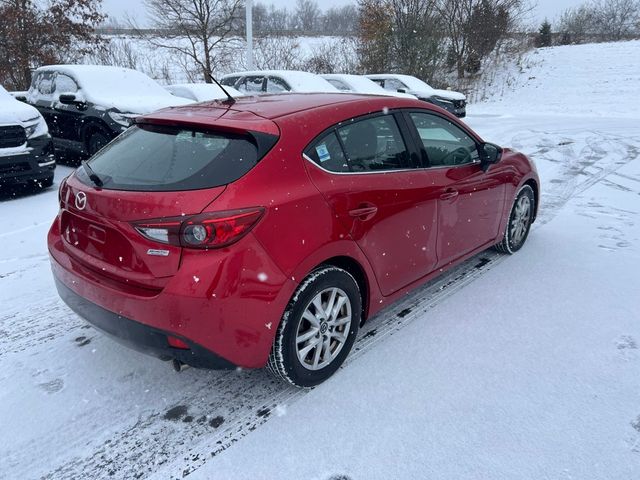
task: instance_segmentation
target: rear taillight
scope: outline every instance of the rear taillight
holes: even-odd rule
[[[189,248],[205,249],[225,247],[238,241],[255,226],[264,213],[264,208],[259,207],[220,212],[205,213],[196,215],[152,220],[134,223],[135,229],[146,238],[159,242]]]
[[[68,176],[64,178],[60,183],[58,191],[58,202],[60,207],[63,207],[62,202],[62,193],[64,188],[65,188],[68,177]]]

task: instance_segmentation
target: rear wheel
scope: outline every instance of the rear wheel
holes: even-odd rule
[[[361,318],[362,306],[361,294],[357,282],[349,273],[336,267],[328,266],[316,270],[305,279],[295,293],[283,316],[277,332],[269,359],[268,368],[276,376],[296,386],[303,387],[311,387],[319,384],[330,377],[342,364],[350,351],[355,340]]]
[[[519,250],[523,245],[527,238],[529,233],[535,209],[535,198],[533,190],[529,185],[524,185],[518,192],[513,204],[506,229],[502,241],[496,245],[496,249],[501,252],[512,254]]]

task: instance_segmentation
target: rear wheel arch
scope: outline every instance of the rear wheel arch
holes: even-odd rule
[[[81,128],[80,137],[86,148],[88,148],[88,143],[90,138],[93,133],[98,132],[102,133],[110,139],[114,138],[114,134],[108,127],[108,126],[101,121],[97,120],[85,120],[84,124]]]
[[[325,266],[334,266],[348,272],[356,281],[360,290],[362,298],[362,307],[361,326],[366,320],[368,315],[369,307],[370,289],[368,279],[365,270],[359,262],[351,257],[347,256],[337,256],[328,259],[315,267],[312,271]]]

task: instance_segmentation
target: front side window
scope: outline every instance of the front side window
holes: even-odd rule
[[[57,94],[66,93],[75,93],[78,91],[78,87],[76,83],[70,76],[63,74],[58,73],[55,78],[55,90]]]
[[[381,171],[407,168],[409,155],[407,149],[396,122],[392,115],[383,115],[353,122],[337,130],[344,147],[347,158],[352,171]]]
[[[330,78],[326,80],[339,90],[344,91],[348,91],[352,90],[350,88],[347,84],[340,80],[332,78]]]
[[[407,89],[407,86],[405,85],[399,80],[393,78],[389,78],[384,80],[384,88],[388,90],[395,91],[399,89]]]
[[[238,76],[232,76],[230,77],[226,77],[220,80],[220,83],[225,86],[227,86],[234,87],[235,85],[238,81],[240,77]]]
[[[239,85],[238,88],[241,91],[251,93],[262,93],[263,84],[264,76],[250,76],[245,78]]]
[[[233,182],[249,171],[257,164],[259,157],[257,145],[247,136],[235,135],[219,132],[204,132],[182,127],[170,127],[150,125],[137,125],[130,128],[95,155],[89,162],[91,167],[104,183],[105,189],[144,191],[165,191],[190,190],[215,187]],[[83,176],[84,168],[77,171]]]
[[[291,90],[289,86],[284,80],[277,77],[268,77],[266,91],[269,93],[278,93],[287,92]]]
[[[451,122],[441,117],[432,114],[412,112],[410,117],[416,128],[427,155],[430,166],[454,166],[472,163],[480,160],[475,140]]]

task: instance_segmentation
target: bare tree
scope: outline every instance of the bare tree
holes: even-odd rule
[[[595,11],[586,5],[582,5],[577,7],[568,9],[563,12],[560,17],[558,30],[561,34],[560,44],[582,43],[596,34],[597,29]]]
[[[562,14],[559,21],[558,30],[561,35],[560,43],[564,44],[575,43],[583,43],[589,41],[613,41],[640,36],[640,0],[598,0],[565,10]]]
[[[264,37],[259,37],[254,39],[254,58],[255,66],[260,70],[268,70],[277,69],[294,70],[299,68],[300,50],[300,44],[295,38],[283,35],[272,35]],[[246,69],[246,64],[241,66]]]
[[[295,16],[297,23],[297,29],[308,32],[315,30],[318,25],[321,14],[320,8],[315,0],[297,0],[296,3]]]
[[[322,17],[322,30],[327,33],[334,34],[354,34],[357,29],[358,13],[356,7],[353,5],[348,5],[341,7],[333,7],[328,9]]]
[[[310,55],[302,61],[300,69],[318,74],[327,73],[358,73],[358,66],[355,53],[356,49],[356,44],[352,38],[333,38],[326,40],[319,44],[314,46]]]
[[[400,72],[416,76],[426,80],[431,80],[444,56],[443,45],[443,38],[439,20],[436,15],[435,0],[359,0],[359,33],[360,45],[358,50],[362,63],[362,69],[367,72],[384,71]]]
[[[153,28],[153,33],[145,33],[137,29],[154,46],[178,53],[192,61],[200,72],[205,82],[211,83],[215,70],[224,68],[228,58],[228,50],[236,40],[232,35],[238,24],[242,0],[145,0]]]
[[[449,59],[455,66],[459,78],[463,78],[468,65],[474,63],[474,71],[483,57],[493,49],[500,38],[506,36],[511,28],[525,11],[523,0],[439,0],[437,7],[445,29],[449,47]]]
[[[614,41],[619,40],[640,34],[638,30],[638,22],[640,22],[640,0],[599,0],[593,5],[595,18],[599,34],[601,35],[603,40],[610,40]]]
[[[138,52],[133,48],[131,40],[120,38],[111,38],[107,43],[87,56],[87,60],[93,64],[118,66],[133,69],[137,69],[140,62],[140,58]]]

